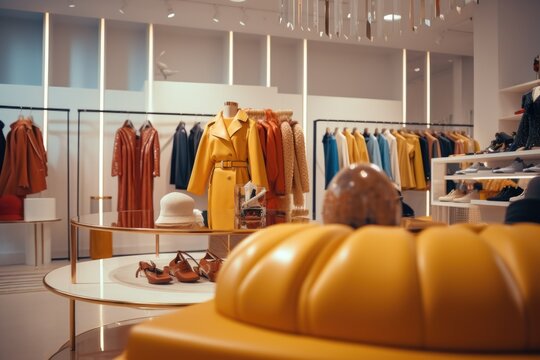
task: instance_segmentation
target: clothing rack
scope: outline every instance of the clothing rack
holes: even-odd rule
[[[348,120],[326,119],[318,119],[313,121],[313,143],[312,166],[313,175],[312,208],[312,219],[316,220],[316,198],[317,190],[316,192],[317,178],[316,164],[317,156],[317,147],[318,141],[317,136],[317,126],[319,122],[334,123],[344,123],[367,124],[394,125],[407,126],[411,125],[437,127],[445,126],[452,127],[464,127],[471,128],[475,126],[471,124],[454,124],[438,123],[416,122],[412,122],[384,121],[360,120]]]
[[[34,111],[61,112],[66,112],[67,138],[67,202],[67,236],[66,236],[68,247],[68,259],[70,255],[70,242],[69,240],[70,228],[70,166],[69,156],[70,150],[70,141],[69,137],[70,131],[70,109],[66,108],[40,107],[26,106],[0,105],[0,109],[26,110]]]
[[[80,129],[81,113],[96,113],[119,114],[125,114],[132,115],[130,114],[149,115],[174,116],[181,116],[204,117],[215,117],[217,114],[192,113],[170,112],[154,112],[140,111],[118,110],[109,110],[87,109],[78,109],[77,136],[77,204],[77,216],[81,215],[80,214],[80,158]],[[77,256],[78,259],[78,253]]]

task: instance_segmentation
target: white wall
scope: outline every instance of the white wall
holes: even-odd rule
[[[97,88],[98,84],[98,54],[99,24],[97,19],[93,19],[63,16],[51,16],[50,45],[50,86],[63,86],[85,88]]]
[[[266,85],[266,37],[258,35],[254,35],[235,33],[234,36],[234,58],[233,62],[234,66],[234,79],[233,83],[240,85]]]
[[[228,33],[209,30],[201,30],[167,26],[154,26],[154,59],[157,60],[161,52],[165,50],[165,54],[159,59],[171,69],[179,72],[170,76],[168,80],[173,81],[177,81],[207,83],[219,83],[223,84],[228,83]],[[163,80],[163,76],[155,69],[154,80]]]
[[[139,91],[143,91],[148,69],[147,25],[114,21],[106,21],[106,47],[105,51],[106,85],[106,89]]]
[[[431,104],[430,108],[431,112],[431,123],[438,123],[447,122],[450,116],[454,112],[453,105],[453,74],[451,66],[449,69],[441,72],[431,74]]]
[[[294,39],[272,37],[271,42],[271,86],[277,86],[280,93],[299,94],[302,92],[302,54],[303,48],[302,41]]]
[[[325,42],[311,41],[308,44],[308,93],[312,95],[383,99],[400,100],[402,96],[401,83],[401,50],[375,49],[371,47],[337,44]]]
[[[540,48],[538,38],[537,38],[540,33],[540,23],[539,19],[540,9],[540,2],[536,0],[499,0],[498,32],[499,46],[499,67],[500,87],[502,88],[525,82],[531,81],[536,79],[536,74],[532,68],[534,57],[540,54]]]
[[[0,83],[9,84],[42,85],[42,41],[43,15],[38,13],[25,13],[0,9]]]

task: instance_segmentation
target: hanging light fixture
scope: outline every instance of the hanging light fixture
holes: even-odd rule
[[[220,21],[219,15],[219,11],[217,5],[214,5],[214,12],[212,17],[212,21],[216,23],[219,23]]]
[[[246,26],[247,24],[247,14],[245,8],[242,8],[242,15],[239,21],[239,24],[242,26]]]
[[[389,41],[393,34],[401,35],[405,31],[417,32],[423,27],[433,27],[437,21],[444,20],[448,12],[457,12],[463,14],[465,6],[472,4],[478,4],[480,0],[445,0],[443,5],[443,0],[279,0],[279,24],[292,31],[298,28],[302,31],[310,31],[312,27],[318,35],[357,41],[364,39],[371,41],[378,40]]]
[[[168,1],[166,1],[167,11],[167,16],[168,18],[172,18],[175,17],[175,12],[170,2]]]

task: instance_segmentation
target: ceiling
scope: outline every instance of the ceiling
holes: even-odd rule
[[[363,10],[364,0],[358,0],[359,10],[359,27],[360,41],[349,39],[344,36],[330,39],[326,36],[320,36],[321,27],[316,32],[313,23],[313,0],[304,0],[311,8],[309,12],[310,24],[304,23],[304,28],[310,27],[310,31],[301,31],[298,23],[294,31],[279,23],[280,11],[280,0],[247,0],[241,3],[237,3],[230,0],[23,0],[0,0],[0,9],[11,9],[86,17],[126,21],[229,31],[314,40],[338,42],[371,46],[397,48],[472,56],[473,52],[473,19],[475,4],[471,0],[459,13],[442,5],[445,19],[432,19],[430,27],[420,26],[417,31],[412,31],[406,22],[394,23],[383,22],[380,18],[371,26],[376,38],[370,42],[365,35],[366,22]],[[402,0],[373,0],[381,12],[391,12],[397,8],[399,13],[407,13],[409,2]],[[352,0],[343,0],[343,13],[348,12]],[[343,35],[349,34],[350,22],[345,17]],[[174,9],[176,16],[168,19],[166,14],[169,7]],[[218,24],[211,20],[217,9],[220,20]],[[244,16],[248,18],[246,26],[242,26],[237,22]],[[324,24],[323,10],[319,9],[319,24]],[[124,9],[124,15],[119,12],[120,8]],[[440,1],[448,6],[449,1]],[[76,7],[68,6],[71,1]],[[319,1],[321,9],[324,2]],[[333,4],[331,0],[331,12]]]

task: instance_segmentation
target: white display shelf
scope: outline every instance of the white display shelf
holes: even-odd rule
[[[71,299],[105,304],[152,308],[172,307],[189,305],[210,300],[214,297],[215,284],[202,277],[197,283],[181,283],[174,279],[169,284],[159,285],[150,285],[144,275],[135,277],[139,261],[154,261],[160,269],[177,255],[165,253],[157,257],[153,254],[119,257],[81,262],[77,264],[78,278],[78,283],[71,283],[71,269],[69,265],[53,270],[46,275],[43,281],[46,287],[53,292]],[[196,259],[203,257],[204,253],[192,253]]]
[[[443,178],[446,180],[471,180],[494,179],[518,179],[522,178],[525,179],[529,178],[533,178],[539,175],[538,173],[528,173],[524,172],[508,173],[494,173],[486,171],[482,171],[474,174],[460,175],[448,175]]]
[[[440,206],[445,207],[467,208],[471,208],[471,204],[470,203],[466,203],[448,202],[436,201],[432,201],[432,205]]]
[[[500,90],[501,93],[524,93],[530,90],[534,87],[536,86],[540,86],[540,80],[536,80],[528,82],[519,84],[505,88],[501,89]]]
[[[510,152],[502,152],[487,154],[465,155],[455,156],[440,158],[436,158],[432,159],[433,163],[438,164],[443,164],[465,162],[487,161],[494,160],[511,160],[518,157],[522,159],[529,159],[540,158],[540,150],[535,149],[535,150],[516,151]]]
[[[510,203],[511,202],[505,201],[497,201],[479,200],[471,200],[471,205],[488,206],[507,207]]]
[[[513,115],[504,117],[499,119],[501,121],[517,121],[521,120],[523,114],[515,114]]]

